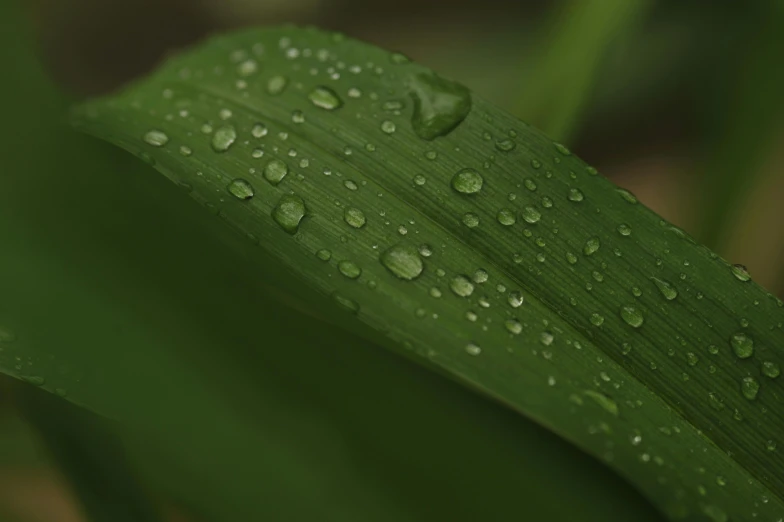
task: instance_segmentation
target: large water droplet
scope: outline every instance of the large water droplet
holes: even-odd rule
[[[454,190],[464,194],[474,194],[479,192],[482,188],[484,179],[475,169],[466,168],[456,173],[453,177],[451,183]]]
[[[678,296],[678,292],[676,288],[670,283],[664,280],[654,277],[651,278],[663,296],[668,300],[673,300]]]
[[[360,209],[354,207],[350,207],[345,209],[344,214],[344,221],[351,226],[358,229],[363,227],[366,223],[366,218],[364,214]]]
[[[228,191],[235,197],[242,200],[248,200],[252,198],[255,193],[254,189],[250,183],[246,179],[237,178],[232,181],[227,187]]]
[[[263,175],[266,180],[273,185],[278,185],[288,173],[288,168],[287,164],[280,160],[275,159],[268,162],[263,169]]]
[[[162,147],[168,143],[169,139],[168,135],[162,131],[158,130],[151,130],[145,134],[143,138],[146,143],[152,146],[157,147]]]
[[[741,384],[741,389],[742,393],[746,399],[751,400],[756,399],[760,386],[759,382],[753,377],[747,376],[742,379]]]
[[[316,106],[326,110],[334,110],[340,108],[343,103],[339,96],[330,88],[323,86],[318,86],[308,96],[311,102]]]
[[[391,247],[382,253],[380,259],[381,263],[394,275],[399,278],[405,280],[412,280],[420,276],[423,271],[424,267],[422,260],[416,248],[406,244],[398,244]]]
[[[411,79],[410,85],[411,95],[414,101],[414,108],[412,118],[412,128],[421,139],[430,140],[446,135],[454,129],[464,120],[471,110],[471,98],[470,91],[463,86],[435,75],[422,73],[415,76]]]
[[[521,211],[521,216],[527,223],[534,224],[538,222],[541,218],[541,214],[535,207],[531,206],[525,206]]]
[[[730,344],[735,354],[740,358],[747,358],[752,356],[754,349],[754,343],[752,338],[743,332],[739,332],[730,337]]]
[[[462,297],[467,297],[471,295],[474,290],[474,286],[468,277],[462,275],[458,275],[453,278],[450,282],[450,288],[455,295]]]
[[[732,265],[731,270],[734,276],[739,280],[745,282],[749,281],[751,278],[747,268],[741,264]]]
[[[349,260],[343,260],[338,263],[338,269],[341,274],[346,277],[350,279],[356,279],[361,275],[362,271],[360,267],[353,262]]]
[[[600,246],[600,241],[598,237],[592,237],[586,241],[585,245],[583,249],[583,253],[588,256],[592,255],[599,250]]]
[[[233,145],[237,137],[236,129],[232,126],[223,126],[216,130],[213,136],[211,144],[214,151],[219,152],[226,152]]]
[[[621,317],[626,323],[635,328],[641,327],[644,321],[644,318],[641,312],[635,307],[630,305],[626,305],[621,308],[620,313]]]
[[[297,195],[288,194],[281,197],[272,212],[272,216],[275,222],[284,230],[288,233],[294,235],[298,230],[299,224],[306,214],[306,208],[304,200]]]

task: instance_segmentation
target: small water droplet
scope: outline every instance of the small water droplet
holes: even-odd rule
[[[480,347],[474,343],[470,343],[465,346],[465,350],[469,355],[476,356],[480,355],[482,351]]]
[[[734,276],[739,280],[745,282],[749,281],[751,278],[747,268],[741,264],[732,265],[731,270]]]
[[[169,139],[168,135],[162,131],[158,130],[151,130],[145,134],[143,138],[146,143],[152,146],[157,147],[162,147],[168,143]]]
[[[570,150],[565,146],[563,144],[555,142],[554,145],[557,151],[561,154],[567,156],[571,154]]]
[[[520,307],[524,303],[524,298],[521,292],[517,291],[513,291],[509,293],[507,300],[508,303],[511,307],[516,308]]]
[[[618,225],[617,230],[622,236],[630,236],[632,232],[631,226],[625,223],[622,223]]]
[[[535,191],[537,190],[537,186],[535,182],[531,179],[527,177],[524,181],[524,186],[530,191]]]
[[[424,257],[430,257],[433,253],[432,247],[427,244],[423,244],[419,246],[419,253]]]
[[[595,326],[600,326],[602,325],[604,321],[604,317],[601,315],[597,313],[593,313],[590,317],[590,322]]]
[[[344,276],[350,279],[357,279],[361,275],[362,271],[360,267],[353,262],[349,260],[342,260],[337,265],[339,272]]]
[[[753,377],[747,376],[742,379],[741,384],[741,389],[742,393],[746,399],[751,400],[756,399],[760,386],[759,382]]]
[[[366,223],[366,218],[364,214],[360,209],[353,207],[347,207],[344,212],[344,221],[348,224],[354,228],[358,229],[363,227]]]
[[[598,237],[592,237],[586,241],[585,245],[583,249],[583,253],[588,256],[592,255],[599,250],[600,246],[600,241]]]
[[[771,452],[776,451],[777,447],[777,443],[773,440],[768,440],[766,443],[766,449]]]
[[[250,200],[254,196],[255,192],[251,184],[246,179],[236,178],[227,187],[228,191],[236,198],[242,200]]]
[[[291,115],[292,122],[297,124],[301,124],[305,122],[305,116],[303,112],[299,110],[296,110],[292,112],[292,117]]]
[[[464,120],[471,110],[471,98],[470,91],[463,86],[435,75],[422,73],[413,77],[410,83],[411,95],[414,101],[414,108],[411,121],[413,130],[422,139],[430,141],[438,137],[444,136],[452,131]]]
[[[298,196],[291,194],[287,194],[282,196],[275,207],[272,212],[272,216],[275,222],[284,230],[291,235],[295,234],[298,230],[300,223],[306,214],[306,208],[304,200]]]
[[[566,258],[569,264],[575,264],[578,262],[578,258],[575,254],[571,252],[567,252],[566,254]]]
[[[257,61],[250,59],[244,61],[237,66],[237,74],[243,77],[247,77],[252,75],[257,72],[258,68]]]
[[[285,90],[288,84],[288,77],[277,75],[272,77],[268,80],[266,89],[268,94],[274,96],[282,94]]]
[[[473,275],[473,281],[478,284],[485,283],[489,278],[489,273],[485,270],[480,268],[475,271]]]
[[[323,86],[318,86],[308,96],[311,102],[316,106],[326,110],[334,110],[340,108],[343,103],[339,96],[330,88]]]
[[[237,136],[236,129],[232,126],[229,125],[218,128],[213,136],[211,144],[212,147],[215,152],[223,153],[229,150],[236,140]]]
[[[181,155],[187,157],[191,156],[193,152],[191,148],[184,145],[180,147],[179,151]]]
[[[651,278],[659,290],[662,295],[668,300],[674,300],[678,296],[678,292],[676,288],[670,283],[664,280],[654,277]]]
[[[615,190],[623,199],[629,203],[634,204],[638,202],[637,198],[630,192],[629,191],[624,189],[619,188]]]
[[[453,177],[451,183],[453,189],[462,194],[474,194],[479,192],[482,188],[484,180],[480,174],[475,169],[466,168],[456,173]]]
[[[635,307],[630,305],[626,305],[621,308],[620,313],[623,320],[628,324],[634,328],[638,328],[641,327],[644,321],[644,318],[641,312]]]
[[[420,276],[423,271],[424,267],[422,260],[417,249],[412,246],[404,244],[398,244],[391,247],[381,254],[380,261],[392,274],[401,279],[410,281]]]
[[[499,223],[505,226],[513,226],[516,222],[515,212],[507,208],[502,208],[504,209],[499,210],[497,215],[497,219]]]
[[[747,358],[752,356],[754,349],[754,343],[752,338],[744,333],[740,332],[730,336],[730,344],[736,356],[740,358]]]
[[[545,346],[549,346],[553,343],[554,339],[554,335],[552,333],[545,331],[540,334],[540,343],[544,345]]]
[[[381,130],[386,134],[391,134],[395,133],[396,129],[396,127],[395,123],[390,120],[386,120],[381,123]]]
[[[332,258],[332,254],[330,250],[326,249],[321,249],[316,252],[316,257],[322,261],[328,261]]]
[[[514,141],[507,139],[502,139],[504,140],[499,140],[495,142],[495,148],[502,152],[510,152],[516,148],[516,144]]]
[[[778,377],[781,373],[780,366],[775,362],[770,361],[766,361],[762,363],[762,373],[767,377],[774,379]]]
[[[470,228],[474,228],[478,226],[480,222],[478,215],[469,212],[464,215],[462,220],[464,225]]]
[[[271,185],[278,185],[285,177],[288,173],[288,165],[281,160],[273,159],[266,164],[263,170],[263,176]]]
[[[360,308],[359,304],[353,300],[337,292],[332,294],[332,298],[342,307],[351,312],[355,314],[359,312]]]
[[[578,189],[574,188],[570,188],[568,195],[568,199],[573,202],[579,202],[583,201],[584,197],[583,193]]]
[[[599,392],[592,390],[585,390],[583,394],[593,400],[595,403],[614,416],[618,416],[619,410],[617,404],[614,400],[603,394]]]
[[[268,129],[264,124],[260,123],[255,123],[251,130],[251,133],[254,138],[262,138],[268,134]]]
[[[414,176],[413,180],[416,185],[421,186],[425,185],[426,183],[426,179],[423,175],[419,174],[418,174]]]
[[[462,275],[458,275],[453,278],[450,282],[450,288],[455,295],[462,297],[467,297],[473,294],[474,286],[468,277]]]
[[[537,223],[541,218],[541,214],[535,207],[531,206],[527,206],[522,209],[521,213],[521,217],[528,223],[533,224]]]

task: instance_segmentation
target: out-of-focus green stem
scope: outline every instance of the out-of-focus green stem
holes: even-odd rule
[[[738,54],[736,62],[726,74],[729,78],[726,91],[717,101],[718,107],[710,113],[717,116],[716,127],[709,145],[710,158],[701,168],[703,173],[700,195],[701,207],[698,236],[709,247],[721,251],[732,223],[736,219],[741,206],[755,184],[759,182],[763,166],[779,129],[784,106],[784,71],[780,66],[784,41],[784,2],[772,2],[755,7],[758,11],[749,24],[749,42],[746,51]]]
[[[651,4],[650,0],[569,0],[555,15],[544,43],[532,73],[525,78],[517,114],[524,119],[533,123],[554,139],[567,142],[574,131],[595,84],[602,60],[611,46],[633,29],[644,16]]]

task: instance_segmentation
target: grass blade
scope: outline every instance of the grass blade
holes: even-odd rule
[[[775,449],[784,424],[780,411],[781,381],[771,370],[781,363],[783,304],[735,269],[614,187],[559,145],[483,101],[473,98],[462,88],[402,58],[334,34],[288,29],[243,32],[213,40],[194,52],[172,60],[154,76],[119,95],[82,106],[77,118],[80,127],[141,156],[258,245],[259,257],[277,262],[283,291],[301,280],[321,296],[333,296],[335,307],[316,299],[310,309],[332,321],[373,327],[373,339],[412,355],[535,419],[609,463],[674,519],[701,514],[713,520],[774,519],[782,513],[782,452]],[[353,314],[335,315],[341,305]]]

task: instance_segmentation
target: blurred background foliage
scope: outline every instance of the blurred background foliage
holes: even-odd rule
[[[43,237],[47,240],[30,248],[45,257],[66,236],[33,206],[14,205],[12,200],[40,201],[41,208],[61,197],[78,198],[81,187],[73,188],[50,172],[59,165],[80,162],[87,169],[100,170],[111,164],[115,175],[137,171],[136,161],[80,137],[69,137],[61,148],[39,149],[32,142],[55,144],[66,134],[54,115],[62,114],[70,101],[111,91],[152,69],[169,54],[194,43],[211,33],[248,25],[311,24],[341,32],[405,54],[469,86],[482,96],[567,143],[572,150],[650,207],[720,253],[727,260],[747,266],[755,281],[784,297],[784,98],[784,68],[780,67],[784,38],[784,1],[617,0],[399,0],[391,3],[351,0],[19,0],[24,13],[4,5],[0,10],[0,54],[5,74],[0,89],[6,127],[1,140],[6,172],[26,172],[26,176],[3,175],[0,185],[0,229],[9,237]],[[0,520],[78,522],[83,514],[26,423],[10,408],[11,384],[0,380]],[[494,405],[490,429],[533,446],[551,444],[550,452],[562,454],[563,462],[587,462],[587,457]],[[463,414],[481,419],[486,403],[446,387],[443,397],[460,397]],[[48,191],[29,179],[48,171]],[[65,216],[59,226],[77,228],[85,223]],[[94,234],[110,238],[117,232],[108,225]],[[435,465],[446,465],[449,452],[433,457]],[[514,461],[545,470],[547,462]],[[111,180],[93,190],[111,192]],[[93,154],[92,164],[84,165],[84,154]],[[182,516],[179,511],[169,510],[171,520]],[[82,259],[76,255],[67,261],[75,266]],[[516,479],[510,467],[501,476]],[[105,205],[117,205],[122,199],[108,199]],[[27,36],[31,25],[36,48]],[[131,224],[120,232],[132,234]]]

